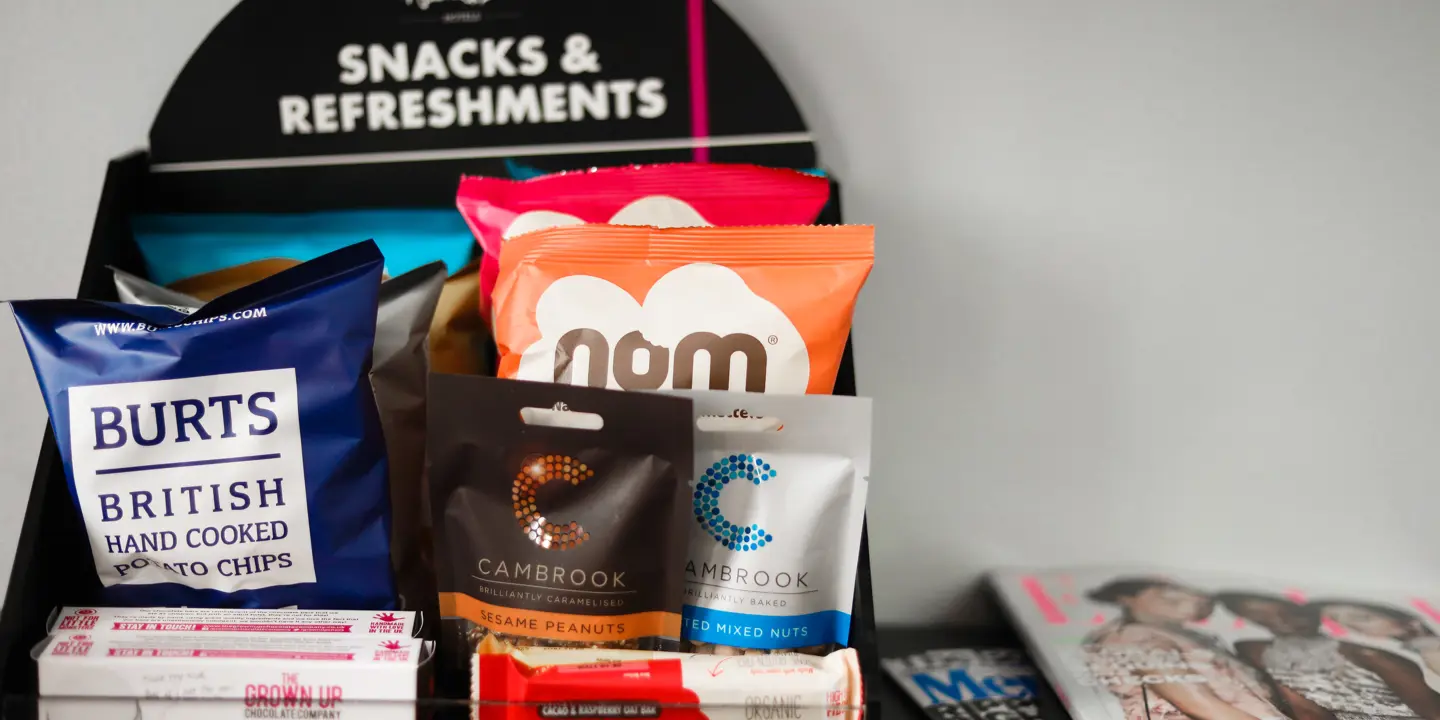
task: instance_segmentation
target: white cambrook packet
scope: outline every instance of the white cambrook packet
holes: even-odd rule
[[[699,652],[733,654],[790,650],[818,654],[848,645],[857,570],[870,473],[871,401],[867,398],[820,395],[782,395],[704,391],[666,391],[693,400],[695,423],[696,477],[691,479],[692,516],[681,636]]]

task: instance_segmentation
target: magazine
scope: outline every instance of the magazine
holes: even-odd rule
[[[1042,717],[1038,706],[1038,685],[1041,681],[1022,650],[1009,648],[964,648],[960,649],[936,649],[896,658],[887,658],[882,661],[885,670],[933,720],[1035,720]]]
[[[1440,717],[1440,594],[1377,593],[1194,573],[1088,569],[1039,572],[1008,571],[992,574],[990,583],[1031,650],[1034,659],[1075,720],[1351,720]]]

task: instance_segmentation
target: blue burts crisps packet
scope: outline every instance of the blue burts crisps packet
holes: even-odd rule
[[[374,609],[393,608],[385,447],[369,377],[383,258],[375,244],[368,241],[329,254],[220,297],[191,314],[164,307],[67,300],[14,302],[13,309],[47,404],[71,493],[87,532],[105,604],[125,606],[275,607]]]

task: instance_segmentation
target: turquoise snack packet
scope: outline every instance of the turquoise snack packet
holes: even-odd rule
[[[354,210],[293,214],[161,214],[133,216],[131,222],[136,242],[146,262],[151,281],[165,286],[186,278],[258,260],[281,258],[306,261],[372,237],[385,257],[384,273],[392,278],[437,260],[444,262],[448,273],[454,274],[470,261],[476,242],[463,218],[453,208],[441,209]]]

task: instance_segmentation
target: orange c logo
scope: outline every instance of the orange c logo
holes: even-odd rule
[[[576,521],[564,522],[549,518],[537,507],[536,490],[546,483],[557,480],[577,486],[583,481],[594,476],[594,471],[570,456],[558,455],[533,455],[526,459],[524,467],[517,474],[512,486],[512,499],[515,516],[522,532],[541,548],[562,551],[576,548],[591,536]]]

